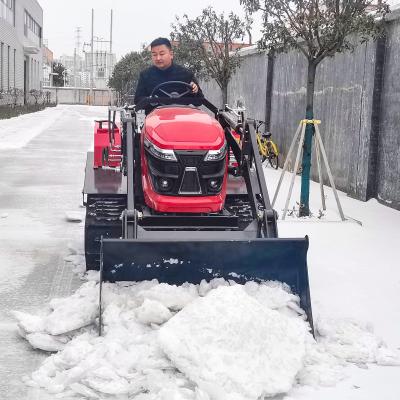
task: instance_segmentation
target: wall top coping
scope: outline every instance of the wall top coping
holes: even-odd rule
[[[250,47],[246,47],[239,50],[237,54],[240,56],[247,56],[259,54],[262,54],[266,52],[267,51],[258,49],[257,45],[253,45]]]
[[[385,18],[386,21],[391,21],[400,19],[400,4],[396,4],[391,10],[391,11]]]
[[[258,54],[266,53],[266,50],[262,50],[258,49],[257,44],[256,44],[249,47],[247,47],[243,48],[238,51],[238,55],[243,56],[248,56]],[[390,13],[385,17],[385,21],[391,21],[400,20],[400,4],[397,4],[392,8]]]

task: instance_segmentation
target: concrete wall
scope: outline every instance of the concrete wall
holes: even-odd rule
[[[234,99],[239,100],[248,110],[248,106],[251,105],[252,117],[257,119],[264,120],[265,118],[266,100],[265,102],[266,94],[267,76],[268,58],[265,52],[252,51],[243,60],[240,67],[236,72],[231,80],[228,90],[228,100]],[[233,101],[229,101],[232,105],[236,105],[231,102]]]
[[[322,120],[320,128],[330,164],[335,176],[335,182],[340,189],[348,192],[358,198],[366,200],[369,138],[371,127],[371,120],[375,63],[375,43],[359,45],[353,53],[341,54],[332,59],[325,59],[317,68],[314,104],[315,117]],[[301,54],[292,52],[280,56],[275,60],[273,84],[271,120],[271,129],[277,140],[283,155],[286,155],[294,133],[300,120],[305,117],[305,104],[307,68],[306,58]],[[315,163],[313,163],[312,179],[317,179],[317,173]]]
[[[388,34],[385,49],[384,77],[382,90],[381,113],[379,136],[377,142],[377,151],[376,195],[381,201],[397,209],[400,209],[400,80],[399,76],[400,72],[400,20],[389,21],[387,28]]]
[[[400,13],[393,13],[386,25],[387,34],[385,39],[358,45],[353,53],[338,54],[333,58],[326,59],[318,66],[317,70],[314,105],[315,117],[322,120],[320,128],[330,164],[337,187],[354,197],[364,201],[374,196],[380,201],[400,210],[400,82],[399,78],[400,60]],[[300,120],[305,117],[305,106],[307,62],[303,55],[294,51],[274,57],[271,97],[267,99],[266,90],[268,59],[266,55],[254,50],[243,54],[243,64],[233,78],[228,89],[228,100],[230,105],[235,105],[238,99],[244,100],[248,116],[264,120],[268,112],[268,102],[270,102],[270,127],[282,154],[281,163],[283,164],[292,139]],[[207,97],[217,98],[219,91],[215,84],[209,82],[202,87]],[[314,181],[318,179],[314,154],[313,158],[312,175]],[[327,182],[326,174],[323,181]]]
[[[81,105],[89,104],[99,106],[106,106],[115,104],[116,97],[114,92],[107,89],[93,89],[93,99],[94,100],[90,101],[90,89],[86,88],[57,87],[44,87],[43,89],[50,92],[51,96],[51,101],[60,104],[83,104]]]

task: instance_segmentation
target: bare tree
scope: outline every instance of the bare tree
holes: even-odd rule
[[[210,6],[202,11],[201,15],[191,20],[186,14],[181,18],[177,17],[175,24],[172,25],[173,31],[171,35],[174,41],[178,42],[175,48],[176,60],[194,71],[200,77],[210,77],[214,79],[222,91],[223,103],[227,103],[227,90],[230,79],[240,64],[240,60],[238,52],[241,46],[235,45],[235,41],[242,41],[246,32],[246,22],[241,20],[238,16],[231,12],[226,18],[223,13],[218,15]]]
[[[263,14],[263,36],[259,43],[259,47],[270,50],[272,49],[277,53],[295,49],[301,52],[307,58],[308,64],[306,100],[306,119],[314,119],[314,89],[317,66],[326,58],[345,51],[352,51],[358,43],[363,43],[371,38],[375,40],[384,33],[381,20],[390,9],[384,0],[239,0],[248,12],[253,13],[259,11]],[[309,216],[309,188],[313,129],[313,125],[309,124],[306,130],[305,142],[303,148],[301,197],[300,202],[300,215]]]

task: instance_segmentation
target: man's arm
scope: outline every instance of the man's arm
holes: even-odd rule
[[[192,90],[193,94],[194,94],[200,97],[204,97],[204,95],[199,85],[198,81],[195,77],[193,73],[191,73],[190,84],[192,86]]]

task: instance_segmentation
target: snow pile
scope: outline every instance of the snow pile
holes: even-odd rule
[[[303,385],[318,386],[332,386],[342,379],[346,377],[346,372],[344,368],[349,362],[359,367],[367,369],[367,365],[372,363],[384,366],[400,366],[400,355],[389,349],[384,342],[373,333],[372,326],[350,319],[326,319],[320,318],[315,322],[317,339],[317,343],[307,344],[307,353],[303,369],[298,376],[299,383]]]
[[[264,395],[273,395],[290,391],[297,373],[301,369],[305,352],[306,331],[304,322],[296,318],[290,318],[261,305],[258,301],[250,297],[239,285],[235,287],[222,287],[186,307],[160,329],[160,339],[163,349],[175,366],[201,389],[210,394],[211,398],[235,398],[232,396],[240,394],[242,399],[257,399]]]
[[[84,285],[74,294],[68,298],[51,300],[49,304],[50,312],[45,316],[33,316],[22,312],[14,311],[13,313],[18,322],[19,333],[35,348],[47,351],[55,351],[62,350],[75,333],[74,331],[78,330],[93,323],[98,314],[98,290],[95,282],[89,282]]]
[[[355,320],[347,319],[339,320],[325,319],[319,321],[317,325],[318,333],[320,337],[319,342],[323,345],[327,352],[342,360],[351,362],[361,366],[370,363],[374,363],[385,366],[393,366],[400,365],[400,360],[397,355],[387,348],[383,340],[374,335],[372,326],[368,324],[364,324]]]
[[[49,313],[41,317],[15,312],[21,333],[34,347],[49,351],[62,350],[48,358],[27,383],[64,396],[82,395],[98,399],[107,394],[132,396],[139,393],[144,398],[220,399],[225,398],[255,399],[263,394],[274,394],[290,390],[297,374],[302,367],[306,349],[306,342],[311,340],[303,314],[298,315],[298,298],[289,293],[284,286],[274,283],[237,285],[222,279],[215,279],[209,283],[203,282],[199,285],[186,284],[178,287],[152,281],[133,284],[105,284],[103,288],[104,310],[103,314],[104,334],[99,338],[96,327],[98,287],[96,281],[86,282],[72,297],[51,301]]]
[[[230,399],[250,400],[288,392],[295,385],[333,385],[344,376],[343,369],[347,362],[362,363],[396,364],[396,359],[372,333],[367,327],[350,322],[319,321],[318,328],[320,338],[317,344],[309,333],[303,312],[299,307],[299,298],[288,292],[284,285],[274,282],[238,284],[218,278],[208,283],[204,281],[199,285],[187,284],[178,287],[151,281],[136,283],[103,284],[103,336],[98,337],[98,284],[93,273],[94,280],[87,282],[70,298],[51,300],[48,312],[41,317],[18,312],[14,312],[21,333],[33,347],[58,353],[51,355],[27,381],[29,385],[43,388],[61,398],[89,398],[100,399],[116,396],[121,399],[189,399],[193,400]]]

